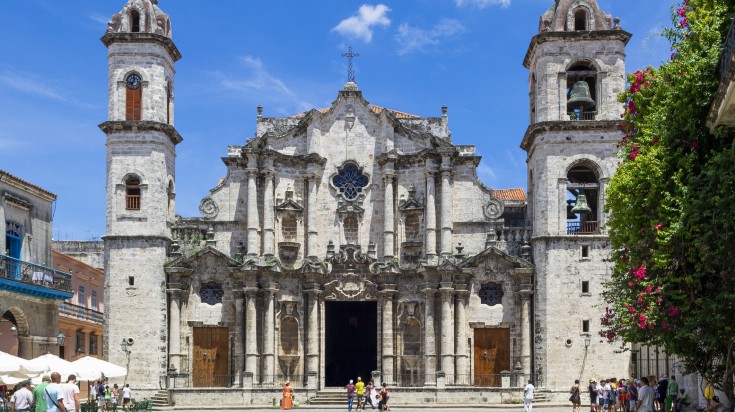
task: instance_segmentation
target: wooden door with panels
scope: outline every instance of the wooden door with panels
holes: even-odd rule
[[[474,328],[474,386],[497,387],[501,386],[501,371],[510,371],[510,328]]]
[[[229,387],[229,327],[224,327],[204,326],[204,327],[193,327],[193,340],[194,344],[193,353],[193,387]]]

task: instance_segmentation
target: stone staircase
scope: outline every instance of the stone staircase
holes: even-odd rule
[[[329,388],[317,391],[316,396],[309,399],[308,402],[309,405],[329,406],[342,406],[346,407],[347,398],[345,390],[342,388]]]
[[[168,399],[168,392],[165,390],[160,390],[151,398],[152,402],[152,411],[173,411],[174,407],[169,404]]]

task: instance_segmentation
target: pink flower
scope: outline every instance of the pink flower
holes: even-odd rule
[[[632,152],[631,152],[629,156],[631,160],[635,160],[636,156],[641,152],[639,151],[641,150],[637,149]]]
[[[698,148],[698,140],[697,142],[696,140],[691,142],[690,147],[693,150],[697,150]]]
[[[663,224],[661,223],[659,223],[655,225],[655,229],[658,231],[662,230],[663,228]]]
[[[634,275],[638,278],[641,279],[645,279],[646,275],[646,271],[645,267],[641,267],[634,271]]]
[[[654,286],[648,285],[649,286],[646,286],[645,291],[648,295],[649,294],[654,290]]]
[[[669,308],[669,316],[674,317],[672,316],[676,316],[680,314],[680,308],[672,306],[670,307]]]

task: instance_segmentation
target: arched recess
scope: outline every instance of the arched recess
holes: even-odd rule
[[[583,12],[585,20],[585,28],[581,30],[595,30],[597,23],[594,12],[594,9],[584,0],[577,0],[571,4],[567,10],[566,21],[564,28],[567,31],[577,31],[576,25],[578,13]]]
[[[299,353],[299,328],[298,321],[293,316],[288,316],[281,319],[280,336],[280,344],[283,355],[290,356],[297,356]]]
[[[599,74],[600,70],[596,62],[589,59],[578,59],[569,63],[566,69],[566,89],[565,93],[567,101],[567,110],[570,120],[595,120],[600,106],[599,92],[600,88]],[[582,82],[586,83],[586,87],[588,92],[588,97],[593,101],[592,105],[574,102],[572,99],[573,90],[577,93],[583,89],[574,90],[576,85]]]
[[[403,333],[403,356],[421,355],[421,327],[419,321],[415,318],[411,317],[405,321]]]
[[[289,212],[284,212],[281,223],[281,232],[282,238],[284,242],[296,242],[297,238],[297,221],[296,217],[293,213]]]
[[[124,180],[125,192],[125,210],[140,210],[142,202],[141,189],[141,180],[139,176],[132,174],[128,174]]]
[[[172,218],[175,216],[175,187],[173,179],[169,177],[167,188],[167,208],[169,217]]]
[[[581,158],[571,163],[566,170],[566,207],[567,235],[594,234],[599,233],[602,217],[602,210],[603,204],[601,182],[602,170],[599,164],[587,158]]]
[[[30,336],[30,328],[27,317],[23,311],[17,306],[14,306],[9,308],[3,313],[2,318],[7,320],[11,322],[17,328],[16,332],[18,336]]]

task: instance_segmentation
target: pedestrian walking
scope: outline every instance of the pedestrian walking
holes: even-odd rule
[[[579,384],[579,380],[577,379],[574,384],[570,389],[570,396],[569,400],[572,402],[573,408],[573,412],[579,412],[581,405],[581,397]]]
[[[122,391],[123,405],[123,410],[125,411],[129,410],[132,396],[131,395],[131,390],[129,386],[129,384],[126,384]]]
[[[33,395],[30,389],[30,379],[25,381],[21,382],[21,388],[14,393],[10,401],[12,411],[17,412],[30,412],[33,401]]]
[[[679,391],[679,387],[674,375],[672,375],[668,384],[667,391],[667,395],[666,404],[668,408],[670,408],[670,412],[678,412],[676,407],[678,399]]]
[[[353,380],[349,380],[348,386],[346,384],[345,388],[347,392],[347,402],[348,412],[352,412],[353,403],[355,395],[356,389],[355,385],[353,384]]]
[[[80,404],[78,396],[80,392],[79,388],[76,383],[76,377],[74,374],[70,374],[68,377],[67,383],[62,385],[62,389],[64,400],[64,406],[67,412],[80,412]]]
[[[638,400],[636,406],[635,412],[655,412],[654,402],[656,395],[653,389],[649,385],[649,379],[646,377],[640,377],[640,386],[638,390]]]
[[[356,389],[357,405],[356,409],[358,410],[362,408],[363,410],[364,408],[364,403],[365,383],[361,381],[363,380],[359,376],[356,383],[355,384]]]
[[[51,383],[45,388],[44,393],[45,401],[47,405],[47,412],[66,412],[63,401],[64,399],[62,387],[60,383],[61,381],[61,375],[57,372],[53,372],[51,375]]]
[[[531,380],[528,380],[528,383],[524,389],[524,412],[532,412],[532,405],[534,394],[535,388]]]
[[[371,409],[375,409],[376,405],[377,402],[374,402],[375,390],[374,381],[370,380],[366,386],[365,389],[365,404],[363,404],[362,410],[364,410],[366,404],[370,404],[371,408]]]
[[[589,382],[588,390],[590,399],[590,412],[596,412],[597,408],[597,388],[596,390],[597,385],[596,381],[592,378]]]
[[[33,393],[35,412],[46,412],[47,406],[44,396],[45,389],[51,381],[50,377],[47,375],[42,376],[42,383],[38,385],[34,388]]]
[[[380,408],[380,410],[383,411],[390,410],[390,407],[388,405],[389,398],[390,398],[388,390],[387,385],[388,384],[384,383],[379,393],[380,403],[379,402]]]

